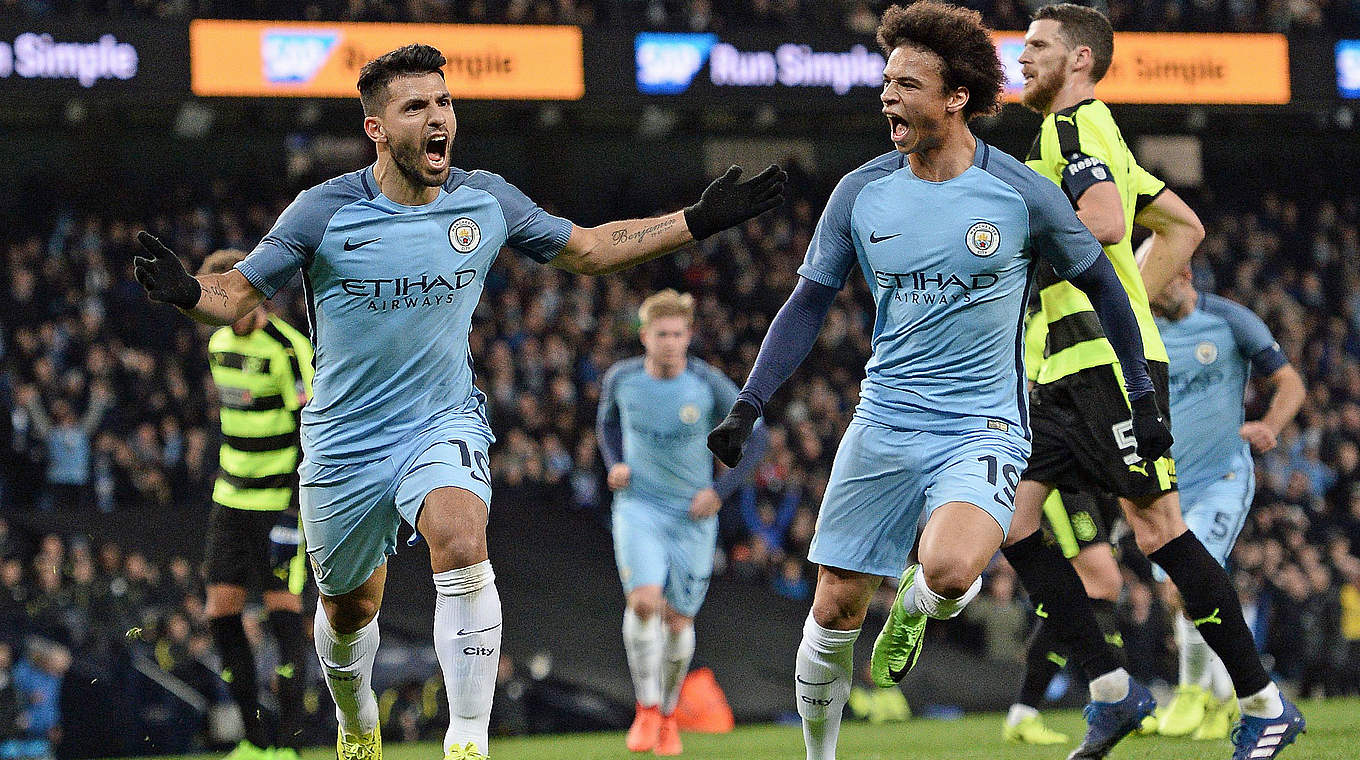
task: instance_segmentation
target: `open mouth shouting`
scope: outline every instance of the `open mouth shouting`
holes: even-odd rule
[[[910,132],[910,128],[906,120],[893,113],[884,111],[890,125],[890,133],[892,141],[897,145],[901,145],[905,143]]]
[[[449,135],[444,132],[436,132],[428,137],[425,143],[425,158],[430,169],[437,174],[448,168]]]

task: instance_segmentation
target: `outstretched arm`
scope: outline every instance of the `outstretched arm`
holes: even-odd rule
[[[709,435],[709,447],[725,465],[734,466],[742,459],[744,446],[756,421],[762,414],[765,403],[793,373],[810,352],[838,290],[800,276],[798,284],[771,324],[750,374],[727,417]]]
[[[679,247],[755,217],[782,204],[783,186],[787,176],[778,166],[771,166],[747,182],[739,182],[741,168],[733,166],[705,190],[699,201],[681,211],[658,217],[611,222],[592,228],[573,227],[565,249],[551,261],[554,266],[579,274],[600,275],[622,270],[663,255]]]
[[[193,319],[206,324],[220,325],[234,323],[264,301],[264,294],[252,285],[240,271],[233,269],[225,273],[190,276],[178,258],[157,238],[146,232],[138,232],[138,240],[147,253],[134,258],[134,275],[146,290],[151,300],[171,304]]]

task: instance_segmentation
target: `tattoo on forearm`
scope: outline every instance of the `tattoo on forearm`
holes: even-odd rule
[[[228,293],[224,288],[218,285],[201,284],[201,289],[205,297],[209,297],[220,298],[223,306],[226,306],[228,302]]]
[[[675,224],[675,219],[671,219],[653,224],[636,231],[631,231],[627,228],[622,228],[612,233],[612,244],[616,246],[627,243],[641,243],[649,236],[656,236],[671,228]]]

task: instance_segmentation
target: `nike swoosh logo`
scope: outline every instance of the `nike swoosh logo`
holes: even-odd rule
[[[809,686],[819,686],[828,685],[834,683],[836,679],[834,678],[824,682],[812,682],[802,679],[801,676],[796,675],[795,677],[797,682]]]
[[[894,682],[898,682],[902,681],[909,669],[909,667],[905,667],[900,669],[889,669],[889,676]]]
[[[367,245],[380,241],[381,237],[356,243],[352,243],[348,237],[343,245],[344,251],[352,251]]]
[[[460,628],[454,636],[463,636],[486,632],[501,627],[501,624],[497,624],[487,628],[471,631],[466,631]]]
[[[871,232],[870,238],[870,242],[875,244],[886,241],[901,235],[903,233],[897,233],[880,237],[873,232]]]

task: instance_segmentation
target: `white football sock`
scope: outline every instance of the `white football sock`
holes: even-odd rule
[[[1030,706],[1018,703],[1014,703],[1009,709],[1006,720],[1006,724],[1013,726],[1017,725],[1024,720],[1039,715],[1038,710]]]
[[[1107,702],[1117,702],[1128,696],[1131,678],[1125,668],[1122,667],[1091,680],[1089,687],[1090,698],[1094,701]]]
[[[805,623],[802,639],[797,652],[795,686],[798,712],[802,718],[807,760],[835,760],[837,743],[844,705],[848,700],[852,684],[853,646],[861,630],[842,631],[826,629],[817,624],[810,613]]]
[[[663,651],[661,615],[656,614],[644,621],[629,607],[625,610],[622,630],[626,655],[633,681],[637,703],[644,707],[657,707],[661,699],[661,663]]]
[[[1222,701],[1232,698],[1235,690],[1230,677],[1221,659],[1216,654],[1212,654],[1207,670],[1207,682],[1206,687],[1216,700]]]
[[[335,631],[327,618],[323,605],[318,604],[314,619],[314,645],[329,689],[336,707],[337,720],[342,731],[347,735],[356,736],[372,731],[378,723],[378,705],[372,689],[372,671],[380,640],[377,615],[356,632],[344,634]]]
[[[947,598],[931,590],[926,582],[923,568],[918,565],[912,587],[903,599],[903,607],[908,613],[925,615],[935,619],[949,619],[957,616],[968,603],[979,594],[981,586],[981,577],[976,578],[972,584],[962,596],[955,599]]]
[[[1278,687],[1272,682],[1255,694],[1239,699],[1239,703],[1242,714],[1260,718],[1277,718],[1283,714],[1283,703]]]
[[[660,684],[662,697],[661,704],[662,715],[672,715],[676,710],[682,685],[689,668],[695,648],[695,632],[692,624],[677,632],[666,629],[661,677]]]
[[[1174,631],[1179,653],[1179,681],[1181,685],[1197,685],[1208,689],[1209,674],[1208,665],[1214,654],[1194,625],[1182,614],[1175,614],[1174,619]]]
[[[499,662],[502,633],[502,611],[491,563],[487,560],[471,566],[435,573],[433,577],[437,592],[434,619],[434,640],[436,653],[442,670],[450,712],[450,724],[446,732],[443,745],[446,752],[452,747],[472,743],[484,754],[488,752],[488,727]]]

